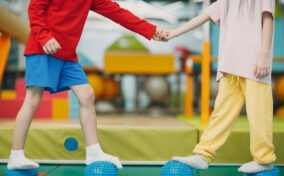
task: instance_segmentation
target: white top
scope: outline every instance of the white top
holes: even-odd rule
[[[240,0],[219,0],[207,8],[205,12],[211,19],[211,20],[216,26],[220,25],[219,53],[218,62],[217,81],[223,76],[223,73],[227,73],[243,77],[264,83],[271,84],[271,70],[269,75],[263,78],[255,78],[254,71],[256,65],[256,61],[260,52],[261,48],[262,24],[262,16],[263,12],[270,12],[274,19],[275,7],[275,0],[243,0],[243,5],[239,6]],[[226,1],[230,3],[227,15],[225,17]],[[273,42],[272,42],[270,58],[272,66],[273,50]],[[254,1],[254,8],[252,8],[253,4]]]

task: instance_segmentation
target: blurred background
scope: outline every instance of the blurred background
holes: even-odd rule
[[[166,43],[153,41],[149,41],[142,37],[95,13],[90,11],[77,51],[80,63],[85,71],[92,86],[95,90],[96,98],[95,105],[98,113],[149,114],[158,117],[167,114],[184,114],[189,117],[201,113],[202,98],[201,83],[209,79],[205,86],[211,94],[205,93],[208,98],[209,110],[212,111],[218,87],[216,80],[219,29],[211,24],[210,29],[201,27],[174,39]],[[29,0],[0,0],[0,32],[2,38],[0,45],[4,46],[1,51],[0,78],[0,103],[3,108],[7,101],[12,102],[15,113],[0,111],[0,117],[15,116],[20,106],[21,99],[19,95],[24,88],[25,60],[23,53],[25,46],[25,40],[29,32],[27,11]],[[169,29],[178,27],[202,12],[203,0],[148,0],[144,1],[138,0],[127,0],[125,1],[116,1],[123,7],[129,10],[138,16],[160,27]],[[276,0],[275,38],[274,59],[272,71],[273,75],[274,110],[276,117],[284,117],[284,0]],[[78,103],[73,93],[69,92],[67,97],[57,103],[61,110],[58,118],[78,118]],[[205,54],[203,43],[206,37],[206,33],[210,33],[210,64],[205,73],[208,77],[205,79],[202,70],[202,61]],[[7,33],[11,34],[11,40],[3,38]]]

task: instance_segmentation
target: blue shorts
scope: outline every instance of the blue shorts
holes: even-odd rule
[[[43,87],[51,93],[55,93],[67,90],[69,90],[71,86],[79,85],[84,84],[89,84],[87,77],[81,66],[78,62],[64,61],[53,56],[47,55],[36,54],[34,55],[26,55],[26,87],[34,86],[37,87]]]

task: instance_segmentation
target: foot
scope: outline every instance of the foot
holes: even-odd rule
[[[268,170],[273,170],[274,168],[274,167],[273,163],[265,164],[260,164],[254,161],[251,162],[247,163],[246,163],[241,166],[238,170],[239,172],[248,173],[256,173]]]
[[[122,165],[118,157],[117,157],[104,153],[101,149],[99,145],[100,144],[94,144],[94,145],[87,147],[86,152],[87,156],[86,157],[86,164],[88,165],[96,161],[105,161],[109,162],[113,164],[118,168],[121,169],[122,167]]]
[[[105,161],[109,162],[113,164],[118,168],[121,169],[122,167],[122,165],[120,161],[117,157],[104,153],[100,154],[99,156],[88,158],[90,159],[86,160],[86,164],[88,165],[96,161]]]
[[[39,164],[32,160],[25,158],[27,157],[22,156],[22,157],[13,158],[9,160],[7,167],[10,170],[14,170],[18,169],[22,170],[23,169],[34,169],[39,168]]]
[[[186,164],[195,169],[208,169],[208,162],[206,161],[198,155],[193,155],[195,156],[183,157],[173,157],[173,160],[179,161],[180,162]]]

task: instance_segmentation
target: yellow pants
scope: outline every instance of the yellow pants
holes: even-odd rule
[[[224,143],[226,141],[232,130],[235,122],[245,102],[246,102],[246,109],[250,127],[250,150],[255,162],[262,164],[274,162],[276,158],[274,151],[274,147],[272,143],[273,102],[271,85],[262,83],[252,80],[227,74],[220,79],[218,94],[215,103],[214,111],[211,115],[209,125],[202,135],[199,144],[194,148],[194,153],[198,154],[208,162],[214,159],[215,153]]]

